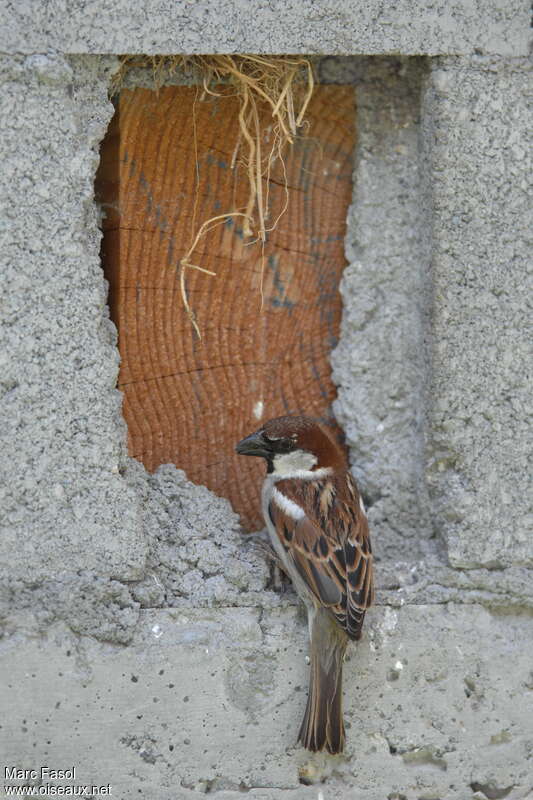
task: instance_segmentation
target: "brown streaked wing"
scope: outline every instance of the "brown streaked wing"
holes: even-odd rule
[[[359,492],[349,474],[339,474],[329,478],[312,481],[302,481],[287,479],[277,482],[276,489],[305,510],[306,516],[299,520],[292,519],[272,501],[268,509],[278,534],[298,573],[320,604],[329,607],[338,622],[351,638],[359,638],[366,610],[373,601],[373,579],[372,558],[367,520],[359,504]]]
[[[345,590],[343,576],[337,576],[336,572],[328,569],[327,558],[329,551],[329,545],[325,537],[317,526],[307,516],[297,521],[286,514],[275,502],[271,501],[269,507],[269,515],[275,527],[280,540],[294,567],[312,593],[319,604],[326,606],[336,606],[341,603],[343,594]]]
[[[352,638],[360,638],[365,613],[372,603],[373,599],[373,562],[366,516],[360,509],[357,523],[354,527],[354,535],[348,538],[345,547],[348,584],[347,610],[346,630]]]

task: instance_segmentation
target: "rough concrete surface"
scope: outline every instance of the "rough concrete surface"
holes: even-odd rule
[[[257,548],[242,536],[230,506],[167,465],[151,476],[127,458],[117,379],[116,333],[108,320],[93,185],[100,141],[113,112],[106,89],[117,59],[95,55],[69,56],[50,51],[74,32],[85,48],[134,50],[173,31],[138,5],[123,28],[110,24],[111,6],[72,4],[69,19],[58,3],[10,6],[10,47],[28,52],[3,59],[1,129],[3,188],[2,371],[0,589],[0,766],[77,768],[76,784],[112,785],[111,797],[190,800],[211,792],[219,800],[235,800],[245,794],[263,800],[439,800],[526,798],[532,793],[532,551],[525,520],[526,348],[521,338],[526,270],[527,111],[524,96],[529,69],[523,59],[327,59],[320,66],[322,80],[348,80],[357,86],[360,132],[348,233],[342,340],[333,361],[340,390],[336,410],[348,434],[353,466],[372,504],[370,514],[379,561],[377,606],[369,614],[366,634],[345,667],[348,750],[345,758],[309,757],[294,745],[307,691],[306,626],[292,593],[278,594]],[[522,7],[500,11],[508,46],[521,53]],[[323,47],[332,51],[325,4],[303,4],[324,30]],[[454,5],[445,21],[450,41],[464,42]],[[406,51],[417,45],[420,26],[409,32],[392,27]],[[124,38],[146,11],[145,38]],[[497,38],[489,11],[476,36]],[[31,8],[25,43],[16,27]],[[189,8],[190,40],[198,39],[194,11]]]
[[[134,598],[144,607],[164,606],[257,605],[264,601],[266,587],[270,580],[269,568],[264,556],[251,538],[241,532],[238,515],[233,512],[228,501],[213,494],[205,487],[195,485],[188,481],[184,473],[171,465],[161,466],[154,475],[148,475],[142,465],[132,460],[128,470],[128,478],[134,485],[143,507],[143,530],[148,542],[148,555],[144,580],[131,584]],[[270,600],[276,600],[276,596],[269,592]]]
[[[227,0],[197,0],[193,2],[154,0],[148,3],[137,3],[130,0],[99,0],[89,3],[84,0],[53,0],[43,3],[38,0],[2,0],[0,11],[4,24],[0,48],[7,52],[47,52],[50,48],[67,53],[148,53],[152,54],[228,52],[368,54],[469,54],[475,51],[513,56],[526,55],[529,37],[530,7],[528,0],[484,0],[437,0],[433,2],[410,0],[388,3],[378,0],[365,0],[355,3],[350,0]]]
[[[423,102],[423,141],[433,204],[432,227],[433,292],[429,466],[436,529],[445,536],[450,564],[461,567],[533,564],[530,476],[532,391],[531,376],[531,306],[526,287],[530,285],[532,241],[531,229],[532,147],[533,118],[530,97],[532,71],[530,62],[521,59],[505,61],[477,58],[470,60],[436,60]]]
[[[397,797],[456,800],[490,797],[527,798],[531,788],[533,681],[530,655],[521,644],[533,636],[533,618],[493,615],[479,606],[452,605],[407,606],[399,610],[384,608],[373,611],[364,644],[350,650],[345,667],[345,707],[348,742],[345,757],[311,756],[293,745],[304,708],[307,677],[305,628],[292,607],[263,614],[259,607],[206,610],[159,609],[142,612],[131,646],[123,648],[76,637],[61,627],[52,627],[45,636],[18,633],[0,647],[7,685],[2,701],[2,755],[7,764],[78,765],[78,784],[111,784],[114,796],[169,800],[213,794],[218,798],[237,798],[244,794],[264,800],[323,797],[374,800]],[[302,781],[322,776],[327,782],[306,787]]]
[[[419,165],[420,93],[427,66],[423,59],[352,59],[351,80],[357,84],[357,138],[353,204],[349,212],[346,254],[348,261],[341,287],[344,304],[340,343],[332,355],[333,377],[339,391],[333,410],[345,431],[351,454],[352,468],[365,495],[379,556],[414,558],[420,552],[421,542],[431,534],[424,469],[425,394],[428,371],[427,337],[430,290],[430,249],[427,209],[421,201],[422,188]],[[324,59],[319,70],[323,80],[334,81],[345,75],[348,66],[344,60]]]
[[[72,605],[74,586],[92,585],[95,591],[88,594],[92,631],[99,626],[97,608],[103,606],[102,621],[116,602],[123,608],[125,588],[115,580],[134,580],[143,573],[147,547],[140,531],[139,502],[121,475],[125,457],[124,425],[121,421],[119,393],[115,390],[118,362],[115,331],[107,315],[106,292],[98,256],[99,234],[93,196],[99,144],[113,110],[106,97],[109,68],[115,61],[86,58],[70,61],[62,56],[4,57],[1,119],[4,175],[2,227],[2,372],[1,480],[2,536],[0,540],[0,571],[7,602],[13,590],[18,594],[52,585],[50,605]],[[118,632],[123,627],[118,615],[111,614]],[[43,613],[47,604],[38,601],[36,608]]]

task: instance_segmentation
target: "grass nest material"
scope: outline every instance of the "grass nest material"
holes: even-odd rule
[[[134,68],[148,68],[152,70],[156,89],[178,70],[193,75],[199,87],[200,98],[210,95],[219,97],[234,96],[239,100],[239,136],[233,154],[231,165],[233,170],[239,165],[245,169],[249,185],[247,206],[207,219],[196,229],[196,207],[193,214],[193,227],[189,249],[179,262],[180,287],[184,307],[199,338],[200,332],[194,313],[189,304],[186,285],[186,273],[188,269],[196,269],[211,275],[216,274],[191,262],[195,249],[202,238],[211,230],[229,217],[243,217],[243,234],[250,239],[249,245],[258,241],[263,250],[268,233],[274,229],[288,207],[289,193],[285,176],[285,202],[276,220],[269,220],[268,201],[269,181],[272,167],[278,160],[285,175],[283,153],[286,147],[292,144],[306,124],[305,116],[314,88],[313,70],[310,60],[297,56],[238,55],[155,56],[122,56],[119,70],[112,81],[111,93],[115,94],[120,90],[127,72]],[[272,129],[266,148],[266,128]],[[192,124],[195,131],[195,119]]]

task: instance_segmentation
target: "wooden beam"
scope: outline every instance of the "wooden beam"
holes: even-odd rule
[[[116,113],[103,145],[96,190],[105,211],[102,258],[110,290],[110,313],[118,329],[121,364],[118,386],[123,393],[129,452],[151,471],[170,461],[185,470],[190,479],[229,499],[248,529],[262,528],[259,495],[263,466],[255,460],[236,456],[234,443],[267,419],[285,413],[306,413],[327,419],[335,394],[328,357],[338,338],[341,309],[338,287],[344,264],[345,219],[351,198],[355,124],[354,89],[346,86],[318,86],[308,111],[309,131],[284,153],[290,204],[261,252],[260,244],[250,245],[243,235],[240,218],[229,219],[201,241],[191,261],[217,273],[214,277],[190,270],[187,275],[188,296],[203,337],[198,341],[181,301],[177,268],[200,224],[208,218],[246,205],[248,186],[244,167],[230,169],[238,134],[236,98],[209,98],[200,102],[196,88],[172,86],[155,91],[140,89],[121,91]],[[285,202],[283,170],[278,161],[262,190],[269,193],[270,224],[276,219]]]

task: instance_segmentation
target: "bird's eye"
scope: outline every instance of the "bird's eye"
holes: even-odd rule
[[[267,444],[271,445],[274,450],[279,453],[283,453],[290,452],[295,446],[297,436],[293,435],[289,437],[279,436],[280,437],[270,436],[263,432],[262,437]]]
[[[273,443],[287,442],[288,441],[286,437],[281,436],[277,436],[267,435],[264,431],[262,435],[265,440],[265,441]]]
[[[296,446],[296,441],[295,437],[281,437],[276,443],[276,448],[278,452],[282,453],[286,453],[290,452],[294,450]]]

